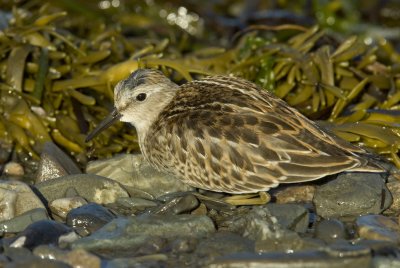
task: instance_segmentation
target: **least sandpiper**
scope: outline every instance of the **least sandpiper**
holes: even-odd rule
[[[112,112],[86,139],[89,140],[117,120],[130,123],[136,128],[141,151],[150,164],[158,169],[175,175],[188,184],[198,188],[214,191],[238,194],[266,191],[280,183],[292,183],[316,180],[325,176],[345,171],[384,172],[382,168],[371,162],[366,151],[328,133],[280,99],[250,82],[242,79],[229,76],[215,76],[191,82],[178,86],[159,71],[150,69],[141,69],[134,72],[127,78],[118,83],[114,90],[115,108]]]

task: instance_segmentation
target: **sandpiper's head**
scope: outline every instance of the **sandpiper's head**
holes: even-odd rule
[[[134,125],[139,135],[143,134],[156,119],[162,110],[171,100],[179,87],[159,71],[151,69],[139,69],[131,74],[125,79],[119,82],[114,89],[114,109],[112,113],[99,124],[93,132],[89,134],[86,140],[90,140],[103,130],[112,125],[115,121],[119,120],[124,122],[128,122]]]

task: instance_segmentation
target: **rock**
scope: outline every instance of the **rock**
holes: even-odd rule
[[[74,161],[55,144],[52,142],[45,142],[40,158],[39,168],[36,177],[36,183],[42,182],[63,176],[74,174],[78,174],[82,173],[80,169]]]
[[[357,232],[360,237],[365,239],[376,240],[380,240],[389,241],[395,243],[399,243],[400,241],[399,225],[393,220],[385,216],[381,215],[364,215],[366,216],[361,216],[356,220],[356,224]]]
[[[391,194],[393,198],[393,202],[392,203],[388,209],[384,211],[384,214],[388,215],[399,216],[400,214],[400,181],[396,179],[389,182],[386,185]]]
[[[285,186],[274,189],[273,190],[271,195],[276,198],[276,203],[280,204],[293,203],[311,203],[313,199],[315,194],[316,186],[314,185],[295,185]]]
[[[15,237],[9,247],[17,247],[15,248],[24,247],[30,249],[32,249],[39,245],[53,244],[57,245],[62,237],[74,231],[71,228],[63,224],[50,220],[42,220],[31,224],[22,232]]]
[[[328,220],[323,220],[317,223],[315,230],[315,236],[320,239],[328,243],[331,243],[335,241],[335,240],[346,239],[347,237],[346,229],[344,223],[339,220],[335,219],[332,219]]]
[[[171,242],[170,248],[171,252],[175,254],[184,253],[189,253],[193,252],[196,248],[198,243],[198,239],[191,237],[179,237]]]
[[[8,162],[4,167],[3,173],[6,175],[13,176],[21,177],[25,174],[24,169],[22,165],[16,162]]]
[[[211,268],[230,267],[254,267],[273,268],[278,267],[282,268],[301,267],[337,268],[350,267],[371,267],[371,257],[369,254],[365,254],[354,257],[350,257],[346,256],[342,257],[332,256],[328,253],[321,251],[313,250],[315,251],[305,251],[288,254],[283,252],[279,252],[259,254],[253,253],[246,253],[230,255],[220,258],[210,263],[207,267]]]
[[[157,203],[153,201],[141,198],[130,197],[126,197],[124,198],[118,198],[116,202],[117,203],[126,207],[135,208],[136,208],[139,210],[144,210],[144,209],[149,207],[153,207],[157,206]]]
[[[277,204],[271,203],[266,205],[272,216],[277,218],[279,224],[283,227],[294,231],[303,233],[307,231],[310,219],[309,212],[304,206],[295,204]]]
[[[187,212],[189,212],[195,209],[199,206],[199,202],[198,200],[194,195],[190,194],[185,194],[187,195],[175,197],[169,200],[165,203],[157,207],[150,209],[151,213],[158,214],[175,214],[173,215],[181,214]]]
[[[9,220],[3,221],[0,224],[0,234],[1,232],[10,233],[17,233],[23,231],[26,227],[35,222],[48,219],[48,217],[46,209],[42,208],[37,208],[28,211],[24,213]]]
[[[97,268],[101,267],[101,259],[98,257],[82,249],[77,249],[70,251],[62,250],[55,247],[44,245],[42,245],[37,247],[33,250],[33,254],[38,257],[42,259],[48,259],[60,261],[68,264],[73,267],[90,268]]]
[[[70,175],[57,178],[36,184],[35,186],[38,190],[48,202],[58,199],[66,197],[67,191],[74,191],[90,202],[93,202],[101,204],[113,203],[120,197],[127,197],[129,196],[125,189],[118,183],[112,180],[99,176],[91,174],[77,174],[75,175]]]
[[[193,188],[174,177],[168,174],[162,173],[156,170],[145,160],[141,154],[122,154],[114,157],[110,159],[93,161],[89,163],[86,169],[86,172],[103,176],[117,181],[123,185],[129,192],[132,197],[140,197],[149,199],[154,198],[173,192],[183,192],[193,190]]]
[[[34,258],[25,258],[14,261],[8,264],[7,264],[6,268],[22,268],[20,267],[29,268],[43,268],[41,267],[50,268],[71,268],[71,266],[65,263],[59,261],[46,259]]]
[[[183,265],[179,266],[172,266],[167,264],[168,258],[168,256],[164,254],[154,254],[152,255],[144,256],[132,258],[115,258],[106,262],[106,263],[103,268],[117,268],[146,267],[184,267]]]
[[[89,234],[94,232],[102,227],[109,222],[113,220],[113,219],[117,217],[106,208],[102,206],[95,203],[90,203],[71,210],[68,214],[66,220],[67,225],[75,229],[83,229]]]
[[[12,261],[15,261],[29,258],[33,257],[33,256],[30,250],[26,248],[16,248],[7,246],[3,246],[2,249],[2,254]]]
[[[87,204],[87,202],[84,198],[77,196],[73,197],[67,197],[54,200],[49,203],[49,207],[52,213],[57,216],[64,220],[66,219],[67,215],[71,210],[82,206],[86,204]]]
[[[371,214],[378,214],[387,208],[391,204],[392,200],[391,196],[380,174],[374,173],[343,173],[338,175],[336,179],[330,181],[318,187],[313,201],[318,215],[324,218],[345,218],[352,219],[360,215]]]
[[[195,256],[198,256],[198,260],[193,261],[198,262],[188,266],[196,266],[196,264],[202,266],[201,264],[205,264],[210,261],[215,259],[215,258],[230,254],[234,254],[248,252],[254,252],[254,241],[251,240],[230,232],[218,232],[206,239],[200,242],[197,247],[195,252]]]
[[[83,248],[89,250],[103,250],[112,248],[114,250],[128,250],[132,253],[143,245],[152,237],[159,237],[169,239],[175,239],[178,237],[203,237],[215,232],[215,228],[211,219],[205,216],[185,215],[152,215],[145,214],[136,217],[120,218],[115,219],[94,233],[90,236],[79,239],[72,244],[72,248]]]
[[[383,257],[379,256],[373,258],[373,263],[372,267],[377,268],[400,268],[400,260],[399,258],[391,257]]]
[[[40,199],[36,196],[28,185],[22,182],[16,181],[0,181],[0,222],[11,219],[28,211],[37,208],[45,208]]]

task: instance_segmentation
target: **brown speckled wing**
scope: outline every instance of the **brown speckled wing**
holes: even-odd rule
[[[261,90],[251,83],[241,79],[220,76],[184,84],[172,103],[164,109],[158,120],[153,126],[145,142],[144,154],[153,164],[163,170],[175,173],[187,183],[196,187],[232,193],[243,193],[265,191],[283,182],[289,183],[314,180],[327,175],[366,166],[368,161],[360,157],[355,153],[366,153],[363,150],[327,134],[295,110],[287,106],[284,102]]]

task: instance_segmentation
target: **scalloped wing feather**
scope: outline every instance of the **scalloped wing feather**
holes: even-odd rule
[[[220,76],[188,83],[182,86],[172,103],[165,108],[149,133],[142,148],[149,161],[161,169],[179,176],[187,183],[199,188],[232,193],[243,193],[265,191],[282,183],[288,183],[309,181],[347,170],[383,171],[377,167],[370,166],[367,159],[357,155],[367,153],[363,150],[324,132],[314,123],[289,106],[281,100],[262,90],[253,84],[241,79]]]

